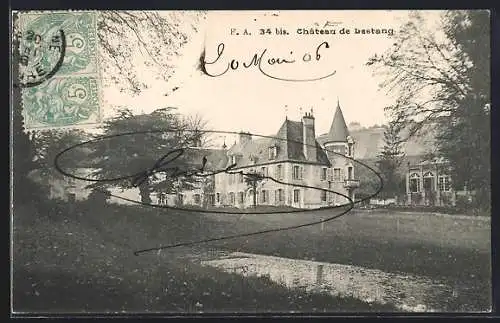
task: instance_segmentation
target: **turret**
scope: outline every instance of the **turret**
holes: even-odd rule
[[[326,140],[324,144],[325,148],[329,151],[331,151],[345,155],[349,154],[348,147],[348,138],[350,138],[349,133],[342,111],[340,107],[339,101],[337,101],[337,105],[333,120]],[[352,145],[351,147],[351,153],[352,151]]]

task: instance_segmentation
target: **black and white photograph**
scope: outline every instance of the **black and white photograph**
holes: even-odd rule
[[[488,313],[492,312],[490,130],[490,12],[486,10],[442,10],[28,10],[11,12],[10,213],[11,315],[152,314],[179,315],[225,314],[454,313]]]

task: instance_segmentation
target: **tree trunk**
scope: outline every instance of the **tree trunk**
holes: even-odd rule
[[[257,184],[256,186],[256,181],[254,181],[253,184],[253,207],[256,208],[256,188]]]
[[[150,190],[151,192],[150,185],[150,181],[148,177],[146,177],[146,179],[139,185],[139,189],[141,198],[141,203],[146,204],[151,204],[152,201],[150,195]]]

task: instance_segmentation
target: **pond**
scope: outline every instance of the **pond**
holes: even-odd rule
[[[434,312],[447,310],[445,304],[451,303],[458,297],[459,289],[450,287],[444,283],[421,276],[394,273],[354,266],[306,260],[294,259],[238,252],[220,253],[201,261],[201,265],[214,267],[226,272],[235,273],[245,277],[252,276],[262,277],[266,276],[273,281],[289,288],[298,289],[308,292],[325,292],[335,296],[353,297],[369,303],[390,304],[405,312]]]

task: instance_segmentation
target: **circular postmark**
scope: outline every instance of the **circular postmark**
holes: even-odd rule
[[[50,30],[45,33],[41,33],[31,29],[27,29],[23,33],[20,45],[20,87],[31,87],[39,85],[56,74],[64,60],[66,44],[66,37],[64,32],[61,28],[55,31]]]

